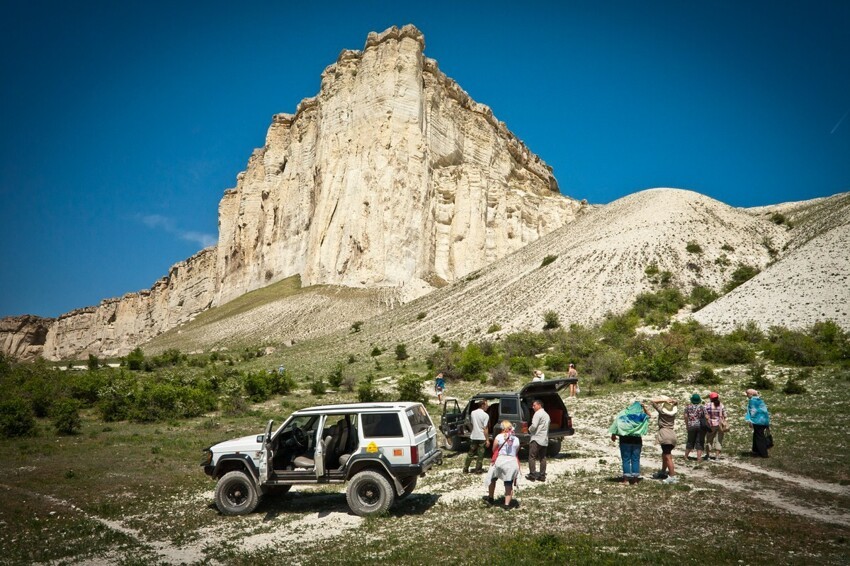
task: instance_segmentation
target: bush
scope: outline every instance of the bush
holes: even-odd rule
[[[551,310],[546,312],[543,316],[544,320],[543,330],[552,330],[560,327],[561,323],[557,312]]]
[[[699,244],[695,241],[689,241],[685,248],[687,252],[692,253],[700,254],[704,251]]]
[[[355,333],[360,332],[363,324],[363,321],[356,321],[351,325],[350,329],[352,333]]]
[[[343,369],[344,369],[344,365],[338,362],[331,371],[328,376],[328,383],[335,389],[339,389],[342,384],[344,380]]]
[[[652,382],[671,381],[679,379],[682,373],[687,367],[690,347],[684,336],[677,334],[664,333],[652,337],[640,336],[636,337],[628,347],[634,353],[631,361],[637,375]]]
[[[427,398],[423,391],[423,378],[415,374],[406,374],[399,379],[396,386],[398,393],[398,401],[420,402],[427,405]]]
[[[644,271],[647,276],[651,278],[655,277],[654,276],[659,274],[659,269],[656,263],[652,263],[646,267]]]
[[[724,287],[724,292],[727,294],[759,273],[759,269],[745,264],[740,264],[732,274],[731,279]]]
[[[252,402],[262,402],[269,398],[274,388],[273,375],[262,371],[256,372],[248,372],[244,377],[243,383],[245,391]]]
[[[774,383],[767,377],[765,364],[757,361],[751,364],[747,371],[750,379],[746,387],[758,390],[770,390],[774,389]]]
[[[488,328],[487,333],[489,334],[500,331],[502,329],[501,325],[497,323],[492,323]]]
[[[503,363],[494,367],[489,370],[490,380],[493,385],[498,386],[502,386],[506,385],[509,381],[508,367]]]
[[[272,392],[276,394],[287,395],[295,388],[295,382],[287,370],[281,373],[277,372],[272,375],[270,375],[273,386]]]
[[[780,212],[773,212],[769,218],[774,224],[781,225],[785,224],[789,228],[793,227],[792,223],[788,220],[786,216]]]
[[[380,356],[383,353],[381,349],[377,346],[375,346],[370,353],[371,356],[374,357]]]
[[[770,329],[768,339],[769,343],[765,349],[764,355],[776,363],[799,366],[815,366],[820,364],[825,360],[824,349],[815,339],[803,332],[774,327]]]
[[[52,408],[52,418],[54,427],[57,433],[65,435],[71,435],[76,434],[80,431],[82,423],[79,412],[80,406],[80,402],[74,399],[65,398],[57,401]]]
[[[698,311],[718,298],[719,294],[713,290],[707,287],[700,285],[696,285],[691,291],[688,301],[693,307],[694,312]]]
[[[655,311],[659,312],[667,316],[677,313],[685,304],[685,300],[680,291],[674,288],[670,288],[661,290],[655,293],[642,293],[637,296],[632,307],[632,311],[638,316],[645,319]]]
[[[831,361],[838,362],[850,360],[850,335],[846,332],[833,321],[816,322],[806,333],[821,346],[825,358]]]
[[[374,377],[371,373],[358,385],[357,392],[359,402],[378,402],[384,400],[384,396],[373,383]]]
[[[517,374],[524,375],[530,375],[535,367],[535,362],[530,358],[523,356],[516,356],[509,359],[508,363],[510,370]]]
[[[694,378],[694,383],[701,385],[716,385],[722,382],[721,378],[708,366],[702,366]]]
[[[127,365],[128,369],[135,371],[142,370],[145,361],[145,357],[143,352],[140,347],[137,347],[129,353],[126,358]]]
[[[625,375],[626,369],[626,357],[624,353],[618,349],[606,348],[606,349],[598,351],[591,355],[587,362],[587,368],[591,376],[598,382],[618,383],[622,381]]]
[[[608,313],[600,326],[603,341],[611,347],[621,347],[625,344],[627,340],[634,336],[636,328],[639,322],[639,317],[633,312],[629,312],[621,315],[615,315]]]
[[[803,384],[798,380],[794,378],[789,377],[785,385],[782,390],[786,395],[794,395],[805,394],[807,391]]]
[[[567,371],[570,362],[566,354],[550,354],[545,357],[544,363],[547,368],[554,371]]]
[[[743,326],[737,326],[728,336],[729,340],[740,342],[746,342],[752,344],[758,344],[766,340],[765,335],[754,321],[749,321]]]
[[[461,377],[467,380],[471,380],[478,377],[485,369],[485,358],[478,344],[470,343],[462,352],[458,363],[458,367]]]
[[[546,255],[543,259],[541,263],[541,267],[544,267],[552,263],[556,260],[558,256],[556,255]]]
[[[318,380],[314,379],[310,381],[310,390],[313,395],[317,396],[321,396],[325,394],[327,389],[326,385],[323,379],[319,378]]]
[[[99,369],[100,365],[100,361],[98,357],[92,354],[89,354],[88,359],[88,370],[95,370]]]
[[[7,438],[29,436],[34,434],[36,429],[36,422],[30,405],[23,399],[15,397],[6,399],[0,403],[0,431],[3,437]]]
[[[401,361],[408,359],[409,357],[407,350],[406,344],[401,343],[396,345],[395,352],[396,360]]]
[[[431,343],[433,344],[437,344],[441,342],[441,339],[439,335],[434,334],[431,338]]]
[[[748,343],[735,341],[727,337],[718,337],[709,341],[704,347],[701,353],[701,360],[709,362],[727,364],[741,364],[750,363],[755,360],[755,353]]]
[[[506,356],[510,358],[521,356],[534,356],[545,351],[549,345],[547,337],[543,334],[529,331],[523,331],[509,334],[502,339],[502,349]]]
[[[422,320],[425,318],[426,318],[427,314],[425,312],[421,312],[419,313],[418,313],[416,318],[421,321]]]

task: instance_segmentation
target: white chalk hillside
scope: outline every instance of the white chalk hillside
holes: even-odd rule
[[[402,312],[385,313],[375,320],[375,326],[386,327],[385,337],[397,336],[412,341],[428,337],[433,333],[448,338],[465,340],[480,336],[493,324],[501,325],[502,332],[542,328],[544,311],[555,310],[564,324],[598,322],[609,312],[621,312],[629,308],[639,293],[656,289],[644,271],[652,264],[674,274],[675,284],[686,289],[699,284],[720,290],[740,263],[763,269],[772,261],[768,247],[782,251],[791,232],[760,215],[732,207],[694,192],[675,189],[652,189],[633,194],[587,213],[577,220],[453,285],[435,292],[404,307]],[[427,324],[410,323],[400,328],[391,319],[407,319],[405,312],[427,312]],[[690,242],[698,244],[703,252],[693,254],[685,249]],[[542,260],[549,255],[558,256],[552,264],[541,266]]]

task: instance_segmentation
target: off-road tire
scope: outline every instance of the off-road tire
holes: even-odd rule
[[[243,515],[251,513],[257,506],[259,502],[259,494],[252,478],[242,471],[231,471],[220,478],[215,488],[215,503],[220,512],[224,515]]]
[[[346,499],[351,510],[357,515],[366,516],[383,514],[391,507],[395,500],[395,494],[391,483],[385,476],[378,472],[370,470],[364,470],[354,475],[348,484],[346,492]]]
[[[396,498],[399,500],[402,500],[408,497],[414,490],[417,484],[417,476],[411,476],[411,477],[400,480],[402,485],[404,489],[404,493]]]
[[[560,452],[562,447],[562,442],[559,440],[550,440],[546,448],[546,453],[547,457],[553,458],[557,456]]]

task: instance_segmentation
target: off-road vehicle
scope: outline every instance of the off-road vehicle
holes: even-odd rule
[[[215,492],[215,504],[224,515],[240,515],[252,512],[263,495],[274,492],[285,493],[295,484],[341,484],[348,482],[346,496],[350,510],[361,516],[384,513],[397,499],[403,499],[414,490],[418,479],[436,462],[441,460],[442,452],[437,448],[436,429],[424,406],[418,403],[400,402],[328,405],[303,409],[293,413],[277,430],[273,430],[273,421],[269,421],[263,434],[244,437],[216,444],[206,449],[202,465],[206,474],[218,480]]]
[[[500,424],[504,419],[510,421],[514,426],[522,447],[527,446],[530,438],[528,427],[533,415],[531,405],[534,399],[540,399],[545,410],[550,415],[549,442],[547,448],[547,455],[553,457],[561,451],[562,437],[574,435],[572,420],[559,392],[570,384],[578,382],[576,378],[557,379],[530,382],[517,392],[482,392],[473,396],[462,409],[456,398],[449,398],[444,402],[440,428],[444,438],[444,446],[455,451],[462,450],[463,442],[468,440],[471,432],[470,413],[477,408],[481,400],[487,400],[491,439],[502,430]]]

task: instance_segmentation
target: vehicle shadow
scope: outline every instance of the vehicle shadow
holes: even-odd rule
[[[268,522],[289,514],[302,513],[318,513],[319,519],[334,513],[344,513],[350,515],[355,515],[348,507],[345,492],[335,493],[313,492],[291,492],[286,494],[265,496],[258,507],[256,512],[264,514],[263,521]],[[423,514],[438,502],[441,494],[419,493],[414,493],[403,500],[397,500],[388,512],[389,516],[399,517]]]

